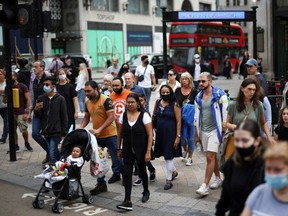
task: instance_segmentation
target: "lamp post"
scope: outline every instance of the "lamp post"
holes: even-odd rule
[[[167,30],[166,21],[164,19],[164,14],[166,10],[167,6],[167,0],[161,0],[161,5],[160,5],[162,12],[162,24],[163,40],[163,78],[166,78],[167,76]]]
[[[253,0],[252,5],[252,7],[251,7],[254,13],[253,24],[253,56],[256,60],[257,58],[257,8],[258,8],[256,0]]]

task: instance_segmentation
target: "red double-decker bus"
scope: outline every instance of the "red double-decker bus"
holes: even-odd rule
[[[223,69],[223,60],[226,54],[228,55],[234,70],[238,68],[239,58],[245,49],[245,37],[242,28],[236,24],[224,24],[221,22],[172,22],[169,38],[169,45],[173,66],[177,71],[182,72],[187,71],[187,69],[193,62],[193,55],[197,53],[200,54],[202,62],[210,65],[210,72],[215,75],[221,74]]]

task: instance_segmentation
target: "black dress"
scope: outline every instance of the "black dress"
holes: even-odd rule
[[[156,130],[157,128],[156,134],[156,138],[154,150],[155,157],[159,157],[164,156],[165,160],[171,160],[175,157],[179,157],[182,155],[181,150],[181,144],[178,145],[176,150],[174,147],[173,148],[175,139],[176,139],[177,125],[174,109],[175,102],[170,102],[168,106],[164,107],[161,106],[161,103],[158,103],[157,111],[156,112],[157,123]]]
[[[74,116],[75,110],[73,100],[74,97],[77,97],[77,92],[75,91],[75,87],[71,84],[69,83],[67,83],[64,85],[57,84],[56,87],[57,92],[65,98],[67,110],[68,118],[68,130],[69,130],[71,125],[73,125],[73,131],[75,128],[75,121]]]

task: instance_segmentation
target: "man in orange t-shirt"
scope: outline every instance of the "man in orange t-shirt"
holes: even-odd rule
[[[114,114],[117,127],[118,130],[119,119],[120,115],[125,111],[126,107],[126,100],[128,95],[132,92],[124,88],[124,84],[122,78],[118,77],[115,77],[112,81],[112,85],[113,91],[110,95],[111,100],[112,98],[114,109]]]
[[[88,99],[86,103],[85,115],[82,122],[78,128],[85,128],[88,124],[91,118],[93,126],[93,129],[88,130],[96,136],[98,144],[101,148],[107,147],[111,156],[112,162],[112,167],[113,175],[108,181],[109,184],[113,183],[117,181],[121,180],[120,174],[122,173],[123,169],[123,161],[117,157],[117,134],[116,127],[114,119],[114,110],[111,98],[100,93],[98,88],[98,84],[94,81],[89,81],[85,83],[85,93]],[[107,187],[105,179],[105,175],[104,177],[98,178],[96,187],[89,192],[93,195],[96,195],[103,192],[107,192]]]

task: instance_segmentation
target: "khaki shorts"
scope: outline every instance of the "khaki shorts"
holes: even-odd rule
[[[208,151],[211,152],[216,152],[217,154],[220,144],[217,134],[217,130],[216,129],[210,132],[203,132],[202,130],[200,137],[204,152]]]
[[[16,132],[17,125],[21,133],[27,132],[28,125],[27,121],[24,121],[23,118],[24,114],[22,115],[14,115],[14,120],[15,130]]]

